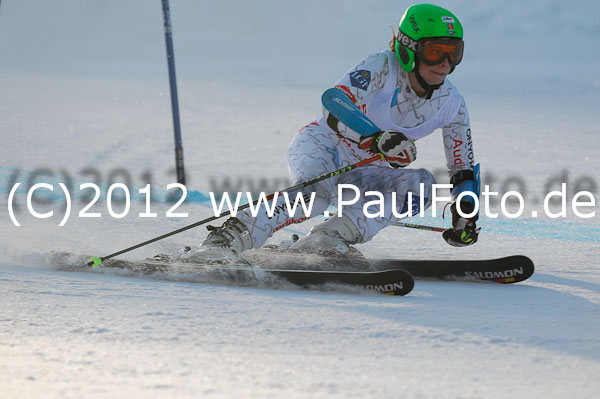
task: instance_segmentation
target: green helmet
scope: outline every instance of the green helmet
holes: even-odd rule
[[[414,70],[417,61],[416,57],[419,49],[419,40],[427,38],[450,38],[459,39],[462,44],[463,34],[463,28],[457,17],[449,11],[439,6],[428,4],[418,4],[409,7],[401,18],[395,44],[395,51],[399,61],[405,71],[410,72]],[[460,58],[453,64],[453,68],[459,63],[462,58],[462,46],[460,52]]]

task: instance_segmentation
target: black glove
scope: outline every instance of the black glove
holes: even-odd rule
[[[403,133],[395,131],[382,131],[363,138],[359,144],[360,148],[369,150],[372,152],[382,154],[386,160],[395,168],[407,166],[416,159],[417,150],[414,141],[408,139]]]
[[[478,214],[468,219],[459,215],[457,208],[457,204],[456,202],[451,205],[450,209],[452,214],[452,221],[453,227],[446,229],[443,233],[443,237],[447,243],[453,246],[462,247],[471,245],[477,242],[479,230],[476,226],[476,222],[478,219]],[[464,215],[472,213],[474,209],[474,205],[466,201],[461,201],[460,207]]]

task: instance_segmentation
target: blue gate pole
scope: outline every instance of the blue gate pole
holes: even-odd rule
[[[185,185],[185,178],[182,141],[180,125],[178,99],[176,78],[174,54],[169,4],[169,0],[162,0],[164,26],[168,65],[173,122],[175,143],[175,155],[177,179],[178,183]]]

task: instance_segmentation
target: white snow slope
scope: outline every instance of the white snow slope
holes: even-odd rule
[[[0,7],[0,286],[0,398],[219,397],[572,398],[600,398],[600,216],[598,186],[600,177],[598,45],[600,7],[596,1],[441,1],[461,18],[465,27],[466,57],[451,77],[469,103],[476,158],[492,191],[521,190],[527,203],[523,217],[482,218],[480,242],[470,248],[451,248],[435,233],[391,227],[360,248],[369,257],[473,259],[524,253],[534,260],[537,271],[528,282],[512,285],[417,281],[414,291],[404,298],[357,292],[323,292],[242,287],[125,277],[114,274],[59,272],[47,265],[46,255],[53,250],[103,256],[213,214],[201,195],[229,186],[234,191],[269,191],[287,186],[285,150],[294,133],[318,114],[320,94],[361,58],[384,47],[407,3],[388,1],[219,2],[171,0],[188,187],[196,192],[196,199],[177,210],[190,212],[188,218],[166,219],[167,203],[152,203],[156,218],[139,218],[144,206],[138,193],[126,218],[110,217],[103,199],[92,208],[101,218],[80,218],[77,212],[89,201],[75,190],[72,216],[59,228],[65,208],[57,183],[81,184],[95,181],[105,189],[115,181],[136,189],[151,181],[155,198],[162,198],[173,179],[173,137],[160,2],[67,0],[59,1],[3,1]],[[595,193],[594,218],[583,219],[570,212],[556,220],[543,215],[543,195],[567,182],[569,207],[575,192],[586,190]],[[126,254],[122,258],[137,259],[199,243],[207,233],[200,227]],[[443,183],[445,162],[439,133],[418,142],[420,156],[414,166],[431,169]],[[54,183],[55,193],[43,189],[34,205],[39,213],[54,210],[54,216],[41,220],[27,214],[25,188],[39,182]],[[283,240],[292,232],[306,233],[318,219],[278,232],[272,242]],[[14,198],[19,228],[12,223],[8,209],[9,192],[15,183],[22,183]],[[448,225],[440,217],[415,222]]]

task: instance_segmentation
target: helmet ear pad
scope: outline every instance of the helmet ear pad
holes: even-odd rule
[[[408,52],[404,46],[398,46],[399,50],[399,52],[398,54],[400,58],[404,64],[408,64],[410,60],[410,58]]]
[[[410,51],[403,45],[397,40],[396,41],[395,48],[395,52],[400,63],[404,70],[408,72],[413,72],[415,65],[415,58],[411,56],[412,51]]]

